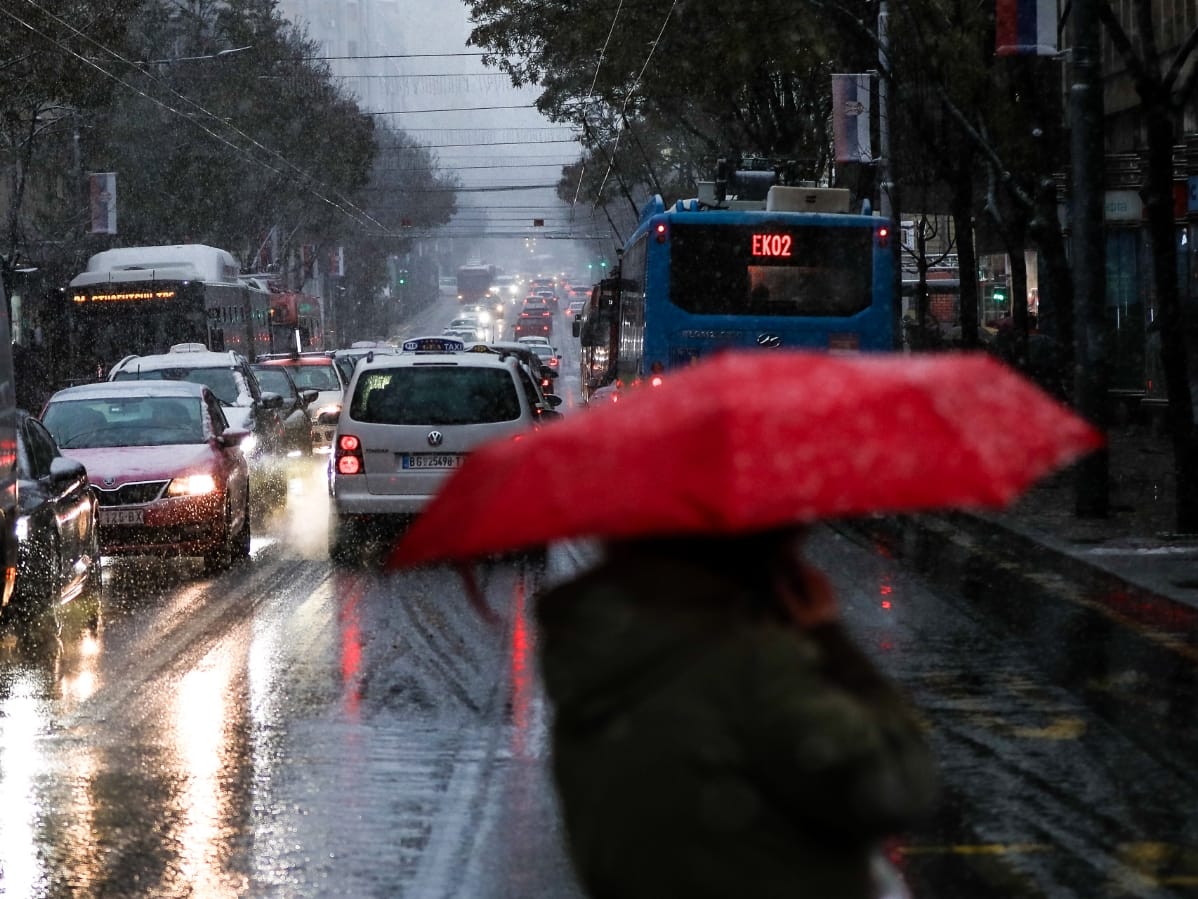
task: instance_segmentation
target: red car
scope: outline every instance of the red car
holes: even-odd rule
[[[247,462],[240,445],[250,432],[229,427],[217,397],[205,385],[179,381],[119,381],[75,386],[54,393],[43,410],[42,421],[65,455],[82,463],[99,501],[97,525],[103,555],[201,556],[209,570],[219,570],[250,554],[249,484]]]
[[[553,318],[552,311],[544,304],[527,303],[515,322],[514,329],[515,337],[519,337],[536,335],[549,336],[553,330]]]

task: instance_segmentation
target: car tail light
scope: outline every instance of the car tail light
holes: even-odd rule
[[[356,475],[363,472],[363,459],[360,441],[354,434],[343,434],[338,436],[335,452],[335,469],[339,475]]]

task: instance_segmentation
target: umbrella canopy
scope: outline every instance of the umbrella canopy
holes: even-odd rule
[[[986,354],[840,356],[820,353],[750,351],[725,353],[665,377],[660,387],[642,387],[613,403],[477,450],[448,481],[394,549],[387,563],[392,568],[443,560],[464,560],[574,537],[625,538],[650,535],[735,533],[867,513],[903,513],[952,508],[1000,508],[1041,476],[1102,445],[1102,434],[1016,372]],[[539,514],[523,513],[531,503]]]

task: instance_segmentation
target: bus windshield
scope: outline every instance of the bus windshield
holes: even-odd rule
[[[785,316],[847,316],[869,309],[872,299],[872,268],[861,261],[871,259],[873,228],[860,226],[792,227],[768,224],[693,225],[675,222],[671,229],[670,273],[672,302],[689,312],[699,314]]]

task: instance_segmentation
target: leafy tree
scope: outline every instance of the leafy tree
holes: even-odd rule
[[[1157,41],[1158,30],[1150,0],[1134,0],[1131,7],[1135,25],[1130,35],[1106,0],[1099,0],[1098,14],[1115,48],[1131,74],[1140,100],[1139,110],[1145,135],[1147,165],[1141,192],[1145,203],[1152,249],[1154,286],[1160,322],[1161,349],[1169,406],[1169,425],[1176,473],[1178,531],[1198,533],[1198,436],[1195,432],[1189,354],[1194,350],[1192,333],[1197,324],[1186,321],[1177,282],[1177,256],[1173,215],[1173,150],[1177,122],[1198,84],[1198,64],[1191,64],[1198,53],[1198,26],[1189,31],[1170,58],[1160,51]]]
[[[134,52],[139,63],[128,67],[128,89],[118,92],[89,152],[122,178],[122,241],[133,245],[190,241],[212,243],[251,259],[264,234],[275,224],[304,243],[315,243],[349,224],[368,222],[352,195],[366,183],[374,151],[373,124],[333,82],[327,68],[312,60],[318,47],[275,13],[269,0],[200,1],[185,8],[148,2],[136,24]]]
[[[685,178],[685,193],[692,190],[695,173],[711,174],[716,157],[742,152],[795,160],[799,178],[816,179],[829,172],[830,77],[838,34],[814,22],[805,6],[777,0],[746,0],[733,8],[715,0],[693,0],[675,5],[669,0],[619,5],[590,0],[577,4],[546,4],[530,0],[467,0],[475,23],[470,42],[490,51],[485,60],[507,71],[516,85],[535,84],[543,87],[537,106],[553,120],[581,123],[594,164],[586,168],[606,174],[594,180],[562,184],[561,192],[603,202],[598,190],[612,183],[634,208],[648,193],[667,191]]]
[[[386,336],[394,331],[402,311],[400,301],[432,301],[433,297],[391,296],[389,292],[387,259],[392,256],[406,256],[412,249],[411,233],[448,223],[456,208],[454,189],[458,186],[457,177],[438,175],[431,153],[400,130],[381,127],[376,133],[376,154],[367,185],[363,190],[365,212],[378,227],[358,227],[346,238],[347,269],[344,285],[346,289],[339,328],[342,341]]]
[[[72,138],[86,123],[87,110],[105,104],[114,83],[99,76],[91,60],[98,46],[122,47],[127,21],[141,0],[114,0],[100,4],[91,0],[67,0],[47,8],[31,4],[7,4],[0,12],[0,168],[3,172],[3,236],[0,240],[0,254],[9,264],[19,257],[35,258],[44,264],[62,260],[63,237],[81,231],[84,219],[82,174],[72,152]],[[46,195],[60,195],[68,201],[66,206],[47,203]]]

